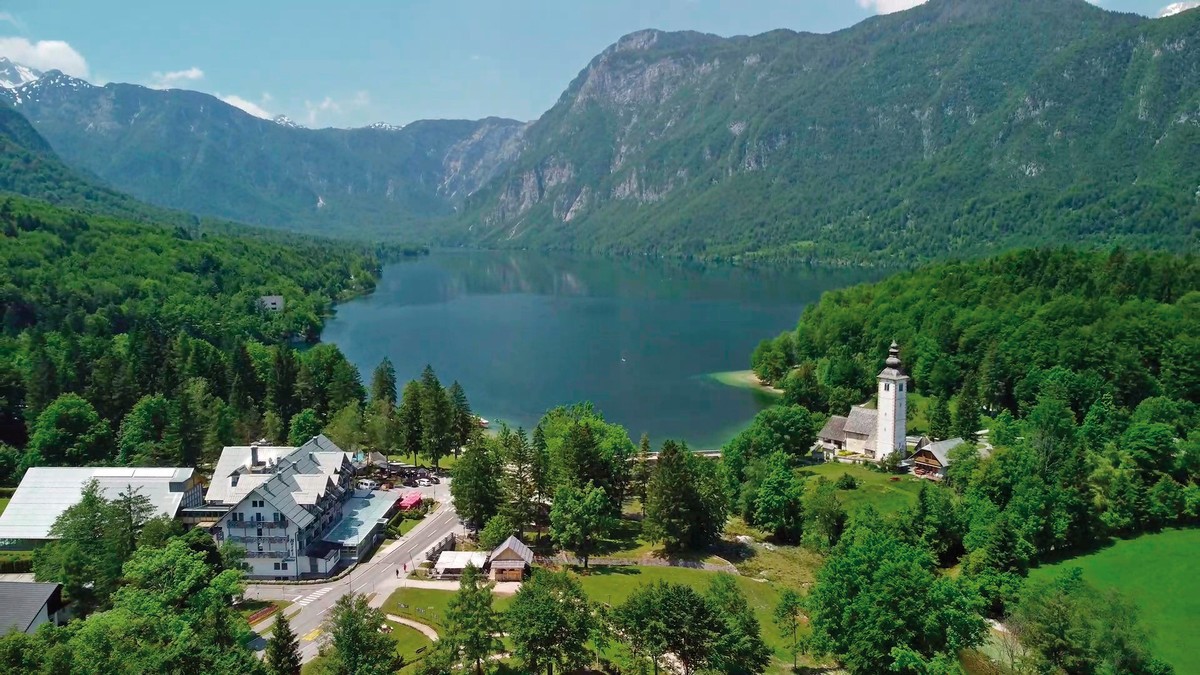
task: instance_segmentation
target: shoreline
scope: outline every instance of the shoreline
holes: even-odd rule
[[[729,371],[709,373],[704,376],[727,386],[761,392],[773,396],[780,397],[784,395],[784,390],[776,387],[763,384],[752,370],[742,370],[740,371]]]

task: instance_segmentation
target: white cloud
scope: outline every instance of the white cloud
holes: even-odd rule
[[[261,105],[249,100],[236,95],[230,95],[226,96],[215,94],[219,99],[252,115],[264,119],[272,119],[275,117]],[[262,101],[265,104],[270,102],[270,95],[264,94]]]
[[[336,117],[348,109],[364,108],[370,104],[370,97],[369,92],[360,90],[356,92],[351,99],[344,101],[339,101],[329,96],[324,97],[320,102],[316,103],[305,101],[306,115],[305,122],[308,127],[318,127],[318,119],[332,115]]]
[[[859,6],[876,12],[880,14],[887,14],[909,9],[924,3],[927,0],[857,0]]]
[[[0,55],[35,69],[44,71],[56,69],[74,77],[85,78],[89,77],[89,67],[84,57],[66,42],[57,40],[42,40],[34,42],[22,37],[0,37]]]
[[[1192,0],[1194,1],[1176,2],[1171,4],[1163,8],[1157,15],[1158,18],[1163,18],[1200,7],[1200,0]]]
[[[185,70],[162,72],[155,72],[151,74],[151,81],[147,86],[157,89],[163,89],[176,88],[181,84],[189,82],[195,82],[204,78],[204,72],[199,68],[194,66]]]

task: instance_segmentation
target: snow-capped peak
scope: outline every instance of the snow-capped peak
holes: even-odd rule
[[[295,122],[285,115],[281,114],[274,117],[273,120],[276,124],[291,128],[304,128],[303,126]]]
[[[1200,0],[1190,0],[1192,1],[1177,2],[1170,4],[1162,9],[1156,17],[1163,18],[1171,16],[1200,7]]]
[[[388,131],[398,131],[403,129],[403,125],[398,126],[382,122],[377,122],[369,125],[367,128],[372,129]]]
[[[0,57],[0,87],[12,89],[36,80],[44,73],[12,61],[5,57]]]

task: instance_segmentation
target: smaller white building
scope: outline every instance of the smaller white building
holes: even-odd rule
[[[286,305],[284,297],[280,295],[266,295],[259,298],[259,306],[266,311],[278,313],[283,311]]]

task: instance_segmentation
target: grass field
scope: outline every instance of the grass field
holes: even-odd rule
[[[845,472],[858,480],[860,484],[856,490],[839,491],[838,495],[847,511],[852,514],[859,508],[867,504],[873,505],[877,511],[884,514],[898,511],[915,503],[916,496],[922,486],[922,481],[906,475],[894,476],[877,472],[860,465],[844,464],[834,462],[804,467],[801,472],[817,476],[823,476],[832,481],[836,481]]]
[[[6,497],[0,497],[0,514],[2,514],[10,500],[10,498]]]
[[[1099,588],[1115,588],[1136,603],[1140,610],[1142,622],[1153,630],[1151,638],[1154,653],[1172,664],[1178,673],[1200,673],[1200,652],[1195,645],[1195,637],[1200,630],[1200,588],[1195,575],[1196,565],[1200,557],[1200,529],[1172,530],[1117,542],[1111,546],[1094,553],[1035,569],[1030,574],[1031,578],[1042,578],[1060,573],[1065,568],[1078,567],[1083,569],[1085,579]]]
[[[706,589],[716,573],[686,568],[641,566],[593,568],[588,574],[578,574],[585,591],[592,600],[617,606],[625,601],[639,586],[661,580],[689,585],[701,591]],[[452,592],[427,589],[402,588],[393,593],[384,604],[384,610],[389,613],[407,617],[430,624],[436,628],[441,626]],[[773,610],[778,600],[778,591],[774,585],[738,576],[737,581],[761,625],[764,638],[780,658],[791,659],[784,651],[784,644],[774,627]],[[503,611],[512,603],[512,596],[495,596],[493,606],[498,611]]]
[[[390,621],[385,622],[392,628],[391,636],[396,642],[397,649],[404,658],[406,663],[412,664],[420,655],[416,653],[420,649],[429,647],[433,643],[419,631],[408,626]],[[309,675],[320,671],[322,656],[304,664],[301,670],[301,675]],[[399,672],[406,673],[415,671],[415,666],[409,666]]]

